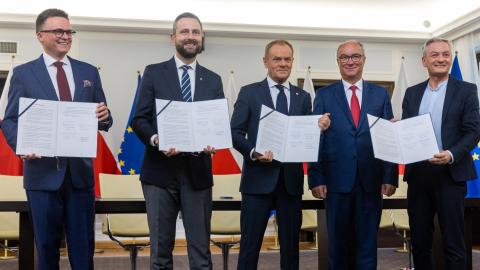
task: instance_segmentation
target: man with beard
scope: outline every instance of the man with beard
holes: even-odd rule
[[[158,131],[156,123],[155,99],[162,99],[189,102],[224,98],[222,82],[218,75],[197,63],[196,57],[202,50],[203,31],[201,22],[197,16],[191,13],[182,13],[175,19],[171,36],[171,41],[175,43],[176,53],[170,60],[160,63],[147,66],[141,84],[140,93],[132,123],[134,131],[146,146],[140,177],[144,194],[150,233],[151,252],[150,257],[150,269],[173,269],[172,253],[175,241],[176,221],[179,211],[181,211],[186,235],[190,269],[212,269],[210,247],[210,225],[212,201],[212,191],[213,179],[211,169],[211,156],[216,150],[207,145],[202,153],[191,153],[179,152],[172,148],[167,151],[158,151]]]

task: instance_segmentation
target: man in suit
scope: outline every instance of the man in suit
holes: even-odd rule
[[[274,161],[272,152],[259,153],[255,151],[255,146],[258,130],[261,106],[266,105],[288,115],[309,115],[311,111],[311,99],[309,94],[303,90],[292,85],[287,81],[290,75],[293,61],[293,46],[285,40],[276,40],[269,43],[266,47],[263,62],[268,71],[267,78],[262,81],[242,87],[235,105],[231,121],[233,145],[244,157],[240,190],[242,194],[241,215],[241,236],[238,270],[256,269],[260,250],[264,234],[271,209],[276,209],[278,221],[281,261],[281,269],[299,269],[299,234],[301,223],[301,198],[303,191],[303,181],[304,175],[301,163],[282,163]],[[320,127],[327,128],[329,124],[329,116],[323,116],[318,123]]]
[[[35,153],[30,153],[24,156],[24,183],[35,235],[38,269],[59,269],[59,249],[63,231],[65,230],[71,269],[93,269],[95,201],[92,160],[88,158],[56,157],[42,157]],[[37,38],[44,50],[43,54],[37,59],[17,67],[13,71],[9,92],[9,97],[2,129],[10,146],[16,150],[18,121],[19,97],[38,99],[98,103],[96,111],[99,129],[107,131],[112,124],[112,118],[108,110],[98,71],[96,67],[67,56],[72,43],[72,37],[75,32],[71,28],[68,15],[64,11],[56,9],[47,9],[38,15],[36,22]]]
[[[443,237],[444,256],[446,269],[466,269],[466,258],[464,232],[464,198],[466,194],[466,181],[478,178],[470,152],[480,139],[480,120],[477,87],[473,84],[457,80],[448,74],[452,63],[451,45],[447,39],[432,38],[426,42],[423,51],[422,63],[428,72],[428,80],[407,89],[403,102],[403,119],[429,113],[431,117],[435,135],[440,152],[427,161],[410,164],[405,167],[404,180],[408,182],[408,209],[414,264],[416,269],[434,269],[432,257],[433,221],[436,212]]]
[[[140,92],[132,124],[134,131],[146,146],[140,177],[146,202],[151,244],[150,269],[173,269],[172,253],[175,239],[177,212],[182,211],[182,218],[185,229],[190,269],[212,269],[211,255],[209,250],[213,178],[211,168],[211,155],[216,150],[207,145],[202,153],[180,153],[174,149],[163,151],[158,150],[158,132],[156,121],[155,99],[175,100],[189,102],[224,98],[221,78],[213,72],[198,64],[196,57],[202,50],[204,36],[201,22],[198,17],[191,13],[181,13],[174,21],[171,39],[176,49],[175,55],[170,60],[157,64],[147,66],[142,80]]]
[[[328,236],[329,244],[329,269],[376,269],[377,263],[377,234],[382,208],[382,194],[389,196],[393,194],[398,183],[397,166],[374,158],[367,117],[366,113],[389,120],[393,117],[390,99],[385,89],[365,81],[361,78],[366,57],[363,45],[359,42],[352,39],[340,44],[337,50],[337,60],[342,80],[318,90],[315,100],[313,114],[331,113],[331,127],[322,135],[318,162],[310,164],[309,171],[309,185],[315,197],[325,199]]]

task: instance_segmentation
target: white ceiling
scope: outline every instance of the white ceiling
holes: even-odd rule
[[[371,30],[412,32],[421,33],[432,33],[453,23],[480,11],[480,0],[174,0],[146,0],[124,1],[81,0],[18,0],[12,1],[0,0],[1,12],[19,14],[37,14],[46,8],[53,7],[64,9],[72,16],[89,17],[171,21],[181,12],[190,11],[196,14],[206,23],[228,23],[245,25],[288,26],[327,29]],[[424,21],[430,22],[430,27],[425,27]]]

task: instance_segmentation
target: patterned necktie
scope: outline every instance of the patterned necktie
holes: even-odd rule
[[[64,69],[63,68],[63,62],[58,61],[54,63],[54,65],[57,69],[57,74],[56,76],[59,93],[60,99],[60,101],[72,101],[72,98],[69,86]]]
[[[191,102],[193,101],[191,93],[191,84],[190,77],[188,73],[188,71],[191,67],[187,65],[184,65],[180,67],[183,71],[181,79],[181,93],[183,101],[187,102]]]
[[[279,90],[276,101],[276,110],[286,115],[288,115],[288,105],[286,96],[283,85],[278,84],[274,86]]]
[[[354,85],[353,85],[348,88],[352,91],[352,94],[350,102],[350,107],[353,120],[356,128],[358,127],[359,120],[360,116],[360,106],[358,98],[356,94],[356,89],[357,91],[358,87]]]

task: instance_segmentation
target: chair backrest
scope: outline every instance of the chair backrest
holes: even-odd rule
[[[211,233],[214,234],[229,235],[240,234],[240,211],[212,211],[211,226]],[[226,199],[241,200],[241,194],[239,190],[241,174],[233,174],[231,175],[214,175],[214,185],[212,189],[212,195],[213,199]]]
[[[102,199],[143,199],[144,197],[138,175],[122,175],[100,174],[100,186]],[[108,214],[108,224],[107,221],[107,215],[103,215],[102,222],[102,232],[106,234],[108,225],[110,226],[110,230],[114,236],[129,237],[145,237],[149,236],[148,224],[146,214]]]
[[[312,230],[317,228],[317,211],[315,210],[302,210],[302,222],[301,229],[306,230]],[[309,200],[318,199],[314,197],[309,189],[308,182],[308,177],[306,174],[304,177],[304,189],[302,199],[305,200]]]
[[[101,195],[102,199],[144,199],[143,193],[139,179],[139,175],[127,175],[105,174],[101,173],[99,176],[100,182],[100,187]]]
[[[394,225],[399,229],[409,229],[409,221],[408,214],[406,209],[389,209],[387,210],[383,210],[380,225],[380,227],[388,227]],[[403,175],[399,175],[399,185],[395,193],[390,198],[407,198],[408,183],[403,181]]]
[[[0,182],[1,186],[0,191],[0,201],[26,201],[26,195],[25,191],[23,187],[23,176],[12,176],[0,175]],[[19,217],[18,213],[10,212],[0,212],[0,239],[12,240],[19,238]]]

